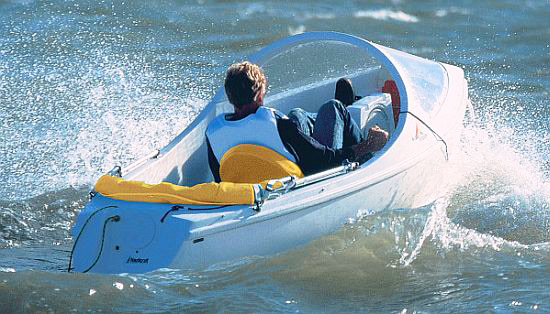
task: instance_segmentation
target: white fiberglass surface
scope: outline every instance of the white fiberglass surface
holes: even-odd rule
[[[448,90],[448,78],[446,70],[440,63],[422,58],[400,51],[375,44],[375,46],[392,59],[392,62],[403,79],[407,88],[407,94],[409,98],[409,102],[414,98],[414,102],[418,103],[423,110],[432,116],[438,112],[446,97]]]

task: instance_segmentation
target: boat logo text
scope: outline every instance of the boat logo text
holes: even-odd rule
[[[126,264],[127,263],[135,263],[144,264],[148,264],[149,260],[149,258],[140,258],[128,257]]]

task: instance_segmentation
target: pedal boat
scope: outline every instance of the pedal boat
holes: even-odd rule
[[[319,51],[314,45],[336,44],[338,49],[369,60],[366,66],[360,66],[345,73],[352,81],[357,94],[378,97],[388,80],[397,88],[389,104],[367,103],[367,123],[374,121],[391,134],[384,148],[363,164],[349,163],[314,175],[298,178],[292,176],[270,180],[267,185],[249,184],[232,191],[234,195],[225,195],[224,188],[199,192],[207,198],[189,202],[186,197],[173,196],[171,191],[185,188],[192,195],[194,187],[213,180],[208,166],[205,133],[208,123],[218,114],[232,111],[222,86],[207,105],[188,127],[167,145],[125,168],[117,167],[101,179],[115,180],[119,190],[110,193],[110,187],[98,189],[99,182],[91,193],[91,199],[78,216],[72,229],[74,242],[69,263],[69,271],[107,273],[142,273],[161,268],[195,269],[250,256],[268,256],[289,250],[336,231],[352,219],[392,208],[413,208],[428,204],[441,195],[449,159],[453,158],[461,131],[466,108],[469,104],[467,83],[462,70],[455,66],[428,60],[353,36],[334,32],[313,32],[296,35],[277,41],[247,58],[263,67],[271,84],[278,81],[275,77],[282,65],[275,65],[278,59],[286,69],[300,65],[301,60],[289,65],[289,54],[301,48]],[[319,79],[303,75],[306,84],[267,92],[265,104],[287,113],[291,108],[300,107],[313,112],[322,104],[333,97],[335,82],[342,74],[325,75]],[[208,193],[218,197],[209,201]],[[242,200],[234,194],[245,194]]]

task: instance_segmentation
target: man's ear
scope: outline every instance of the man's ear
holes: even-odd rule
[[[265,93],[261,93],[257,95],[257,100],[258,104],[263,104],[263,101]]]

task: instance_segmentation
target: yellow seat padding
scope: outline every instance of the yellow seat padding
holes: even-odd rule
[[[95,191],[107,197],[115,199],[136,202],[166,203],[171,204],[208,205],[223,205],[254,204],[254,188],[252,184],[245,184],[225,182],[217,183],[212,182],[200,184],[191,187],[181,186],[169,183],[152,184],[148,184],[138,181],[127,181],[122,178],[104,175],[97,182],[95,186]]]
[[[270,149],[262,146],[247,144],[242,144],[231,148],[224,154],[220,162],[220,177],[222,182],[247,183],[261,183],[271,179],[276,179],[288,176],[294,176],[298,178],[305,177],[297,164],[289,160],[285,157]]]

